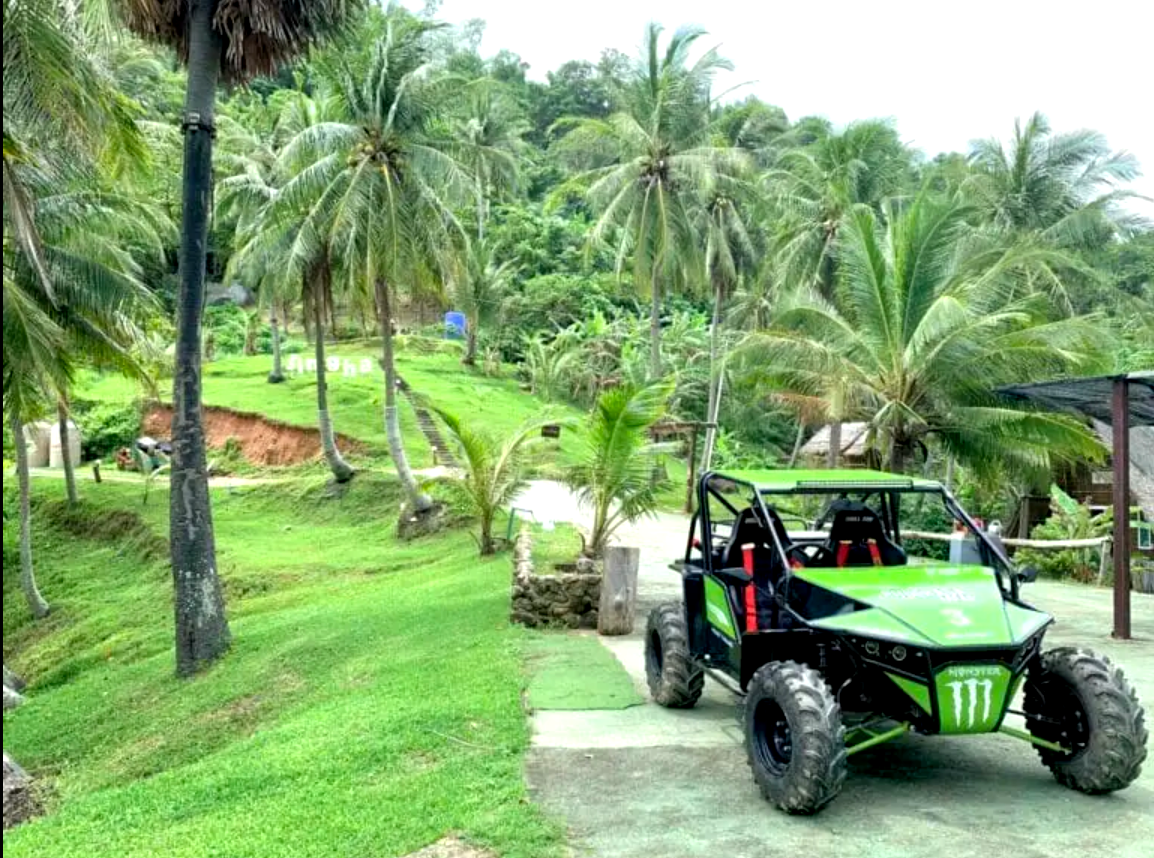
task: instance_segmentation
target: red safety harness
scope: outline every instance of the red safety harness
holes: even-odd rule
[[[743,569],[751,577],[744,591],[745,615],[745,626],[747,632],[758,632],[756,596],[756,586],[754,582],[754,551],[756,546],[753,542],[742,545]]]
[[[844,568],[847,564],[849,552],[853,544],[851,541],[845,540],[839,542],[838,548],[836,554],[836,563],[839,568]],[[883,565],[879,549],[876,540],[870,538],[867,542],[867,546],[874,566],[879,566]]]

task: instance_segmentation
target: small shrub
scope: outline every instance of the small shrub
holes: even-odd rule
[[[81,434],[82,458],[86,460],[101,459],[111,455],[120,447],[131,447],[141,432],[141,408],[138,402],[127,403],[97,402],[74,400],[71,405],[72,414]]]

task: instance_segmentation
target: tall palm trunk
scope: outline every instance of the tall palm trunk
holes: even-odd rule
[[[424,512],[433,508],[432,498],[420,490],[405,453],[401,436],[396,398],[396,375],[394,362],[391,305],[390,294],[391,288],[383,278],[377,278],[375,288],[383,346],[382,361],[385,378],[385,426],[389,450],[410,507],[414,512]]]
[[[13,408],[8,416],[15,446],[16,463],[19,491],[19,536],[20,578],[21,586],[33,616],[38,619],[48,616],[50,607],[39,591],[36,583],[34,573],[31,540],[31,518],[29,469],[27,451],[22,422]]]
[[[806,427],[804,421],[799,419],[797,432],[795,437],[795,441],[788,463],[787,468],[791,469],[794,468],[799,457],[803,444]]]
[[[467,328],[466,335],[466,351],[461,363],[467,366],[474,366],[476,363],[477,345],[477,337],[476,322],[471,319],[466,319]]]
[[[839,420],[829,424],[829,433],[827,457],[827,465],[831,470],[838,467],[842,443],[842,424]]]
[[[67,404],[64,396],[59,396],[57,402],[57,407],[60,443],[61,447],[61,458],[64,474],[67,502],[72,507],[78,503],[78,497],[75,474],[75,464],[72,460],[70,445],[69,416]]]
[[[660,312],[661,308],[661,297],[659,279],[660,263],[654,265],[651,287],[650,330],[650,381],[655,381],[661,377],[662,370]]]
[[[274,384],[283,382],[284,378],[282,366],[282,360],[280,334],[280,330],[275,307],[270,314],[270,323],[272,347],[272,357],[273,365],[268,377],[268,382]]]
[[[216,85],[221,61],[222,41],[212,27],[213,0],[191,0],[188,22],[189,44],[188,76],[183,127],[184,140],[182,202],[183,219],[179,265],[180,275],[174,379],[170,508],[170,545],[174,588],[176,663],[178,675],[188,675],[220,657],[229,648],[230,634],[216,562],[201,404],[201,331],[204,303],[207,230],[212,171],[212,134]]]
[[[313,278],[312,294],[315,328],[315,348],[318,416],[319,429],[323,453],[336,481],[342,483],[351,480],[355,472],[343,459],[337,447],[327,401],[327,373],[324,335],[325,331],[324,314],[325,295],[327,291],[322,285],[327,277],[327,263],[322,263],[318,266],[317,277]]]
[[[718,365],[719,339],[719,331],[721,319],[723,288],[721,283],[716,283],[715,288],[714,303],[710,335],[710,382],[706,420],[709,425],[707,426],[701,467],[702,473],[710,468],[718,427],[721,392],[721,374]]]

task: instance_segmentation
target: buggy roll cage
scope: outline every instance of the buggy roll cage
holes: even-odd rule
[[[713,471],[701,475],[698,484],[698,507],[691,520],[691,532],[700,524],[699,546],[702,554],[702,566],[708,572],[714,572],[710,536],[712,525],[709,515],[708,499],[712,496],[735,516],[735,524],[740,511],[712,486],[714,480],[748,488],[755,502],[754,511],[762,526],[768,533],[784,570],[781,587],[787,596],[789,584],[794,576],[785,548],[771,522],[764,495],[823,495],[855,492],[878,493],[882,494],[882,514],[894,537],[900,543],[897,505],[886,500],[886,495],[893,492],[940,495],[948,512],[965,525],[978,541],[983,559],[989,558],[1000,588],[1013,602],[1019,602],[1020,581],[1016,568],[1002,547],[989,538],[946,488],[939,484],[916,483],[911,479],[873,480],[856,483],[846,480],[802,480],[788,488],[759,488],[755,483]],[[688,565],[693,545],[692,538],[687,545],[684,560]]]

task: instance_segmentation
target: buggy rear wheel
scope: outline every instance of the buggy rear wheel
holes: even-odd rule
[[[662,604],[652,610],[648,619],[646,633],[645,658],[647,683],[654,701],[663,706],[671,708],[692,708],[703,693],[704,672],[693,664],[689,651],[685,612],[681,603],[671,602]]]
[[[1069,754],[1038,746],[1040,757],[1059,783],[1076,790],[1092,794],[1107,793],[1125,788],[1137,778],[1146,755],[1147,731],[1144,724],[1144,714],[1134,691],[1122,674],[1109,660],[1088,650],[1069,648],[1059,648],[1042,654],[1038,668],[1031,669],[1025,688],[1026,725],[1033,736],[1069,748]]]
[[[744,726],[747,755],[754,778],[766,799],[784,811],[794,814],[812,814],[821,809],[840,792],[846,775],[845,733],[838,704],[825,681],[815,670],[791,661],[769,663],[761,667],[750,680],[745,703]]]

